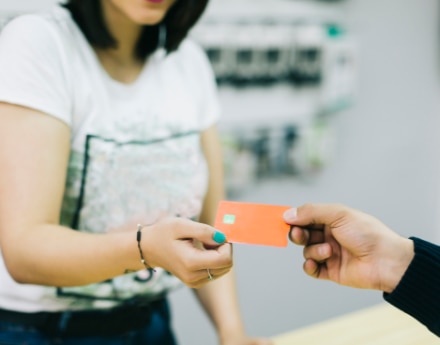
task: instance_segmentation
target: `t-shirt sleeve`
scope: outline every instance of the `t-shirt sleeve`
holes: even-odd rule
[[[398,285],[393,292],[389,294],[385,293],[383,295],[386,301],[413,317],[423,324],[432,332],[440,337],[440,298],[438,293],[440,292],[440,247],[417,238],[411,238],[414,242],[415,255],[410,265]]]
[[[185,40],[184,45],[188,52],[187,57],[192,69],[192,76],[197,76],[197,78],[192,79],[198,84],[193,87],[198,90],[199,100],[199,123],[202,130],[206,129],[217,123],[219,121],[221,113],[221,108],[218,93],[217,85],[214,73],[210,62],[204,50],[196,43],[190,40]]]
[[[37,15],[23,15],[13,20],[4,27],[0,34],[0,101],[27,107],[41,111],[57,118],[70,125],[71,121],[70,116],[71,101],[69,95],[66,70],[63,66],[65,62],[62,39],[50,22],[44,18]]]

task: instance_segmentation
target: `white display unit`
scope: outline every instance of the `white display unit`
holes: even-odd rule
[[[266,53],[275,52],[278,59],[282,59],[287,50],[294,51],[300,44],[306,46],[323,50],[325,25],[343,25],[344,21],[343,5],[306,0],[299,1],[285,0],[273,0],[269,2],[261,0],[211,0],[205,13],[199,23],[192,31],[191,35],[208,50],[221,48],[224,62],[213,63],[214,70],[220,73],[229,68],[227,64],[234,65],[232,75],[246,77],[260,73],[259,68],[271,69],[270,62],[261,61]],[[224,112],[222,127],[227,129],[244,125],[251,128],[263,125],[293,123],[301,126],[310,122],[309,118],[321,112],[319,87],[293,87],[292,83],[270,83],[266,86],[249,84],[243,87],[235,87],[229,83],[219,85],[220,97]],[[231,61],[231,49],[237,55],[237,50],[254,55],[250,62]],[[293,53],[283,61],[286,65],[295,63]],[[282,68],[278,62],[272,68]]]

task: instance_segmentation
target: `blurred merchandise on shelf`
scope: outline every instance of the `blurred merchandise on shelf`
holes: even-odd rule
[[[357,74],[357,43],[345,27],[343,1],[328,2],[297,0],[274,0],[270,2],[259,0],[211,0],[206,13],[199,24],[191,32],[192,37],[203,46],[211,62],[219,87],[220,100],[223,108],[223,117],[220,128],[224,141],[226,181],[230,194],[240,193],[260,179],[277,177],[284,175],[302,178],[315,175],[330,163],[334,154],[335,138],[332,129],[331,115],[336,114],[354,103]]]
[[[257,157],[253,152],[252,143],[251,139],[240,138],[239,134],[233,135],[224,134],[222,138],[223,146],[224,165],[226,178],[225,182],[228,195],[232,195],[238,191],[243,191],[245,187],[251,185],[256,181],[257,161]]]
[[[205,49],[214,69],[219,85],[246,86],[269,86],[274,83],[286,82],[298,87],[311,86],[319,87],[324,79],[331,79],[343,69],[344,78],[354,78],[356,45],[350,36],[344,29],[343,17],[337,4],[316,3],[312,1],[273,0],[269,3],[261,0],[213,0],[202,20],[192,31],[192,35]]]
[[[326,40],[324,44],[323,67],[323,78],[321,88],[321,105],[323,110],[327,112],[335,112],[349,107],[355,98],[356,82],[356,74],[357,48],[355,40],[350,35],[346,33],[344,29],[337,25],[330,25],[327,27]]]
[[[309,85],[318,87],[322,79],[323,69],[323,54],[325,38],[324,35],[324,27],[320,24],[299,24],[294,29],[295,40],[292,49],[293,61],[292,68],[290,71],[290,79],[296,86],[305,86]]]
[[[317,118],[313,123],[303,127],[298,127],[293,125],[260,127],[250,131],[245,129],[230,131],[222,136],[223,141],[224,161],[227,191],[230,196],[243,192],[255,185],[260,180],[270,178],[281,178],[287,176],[295,177],[303,180],[316,176],[332,159],[335,153],[336,137],[330,121],[324,118]]]

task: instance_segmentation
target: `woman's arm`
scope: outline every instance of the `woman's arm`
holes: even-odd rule
[[[131,232],[124,232],[108,234],[89,234],[76,231],[59,225],[59,217],[64,190],[67,167],[70,151],[70,131],[67,125],[61,121],[44,113],[24,107],[0,103],[0,247],[9,273],[16,282],[55,286],[75,286],[102,281],[122,274],[127,270],[139,270],[145,268],[141,263],[136,241],[136,228]],[[142,246],[149,265],[163,267],[178,276],[183,282],[192,287],[198,287],[206,282],[204,266],[208,265],[226,272],[233,265],[229,245],[219,245],[211,239],[215,230],[208,226],[182,219],[166,219],[143,231]],[[188,238],[195,238],[217,249],[201,251],[189,244]]]
[[[220,279],[215,276],[215,271],[211,270],[215,280],[201,288],[197,289],[196,293],[202,305],[217,329],[221,344],[270,344],[267,340],[259,339],[251,339],[246,336],[239,308],[235,284],[234,271],[230,272]],[[224,198],[223,159],[219,137],[216,127],[211,127],[203,132],[202,137],[202,145],[204,153],[208,163],[209,177],[209,184],[203,208],[200,219],[200,222],[207,224],[214,224],[216,214],[217,206],[220,200]]]

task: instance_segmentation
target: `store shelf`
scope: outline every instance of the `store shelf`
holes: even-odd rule
[[[244,129],[251,131],[263,127],[274,126],[281,127],[287,125],[295,125],[300,126],[307,125],[313,115],[318,111],[317,94],[317,90],[311,89],[298,90],[290,85],[274,85],[269,88],[265,87],[250,87],[240,88],[223,86],[219,88],[219,95],[222,108],[223,117],[220,123],[220,128],[225,131],[237,129]]]

